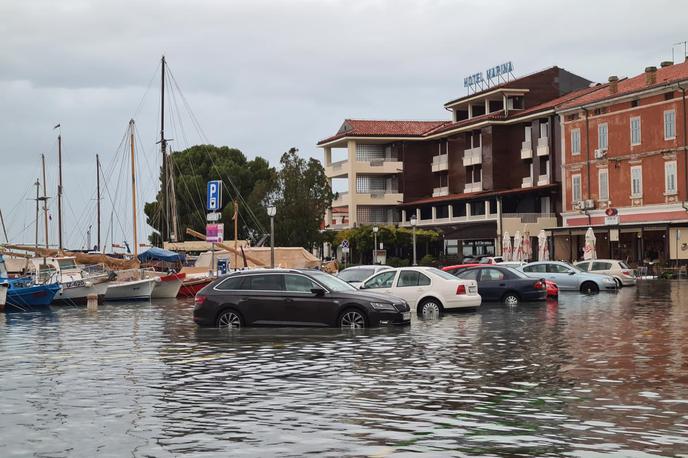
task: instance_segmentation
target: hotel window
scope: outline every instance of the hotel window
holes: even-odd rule
[[[572,129],[571,134],[571,154],[574,155],[579,155],[581,151],[581,139],[580,130],[581,129],[577,128],[576,129]]]
[[[532,127],[529,125],[527,126],[525,126],[525,137],[524,141],[530,143],[532,140],[531,131]]]
[[[598,173],[599,189],[599,201],[609,201],[608,175],[608,169],[600,169]]]
[[[665,163],[665,193],[668,195],[672,195],[677,194],[677,189],[676,185],[677,179],[677,165],[676,161],[669,161]]]
[[[598,148],[601,149],[607,149],[608,147],[608,128],[607,123],[603,123],[598,125]]]
[[[631,141],[631,145],[639,145],[641,142],[641,122],[640,117],[634,117],[630,119]]]
[[[637,198],[642,197],[642,166],[632,166],[631,169],[631,197]]]
[[[577,202],[581,200],[582,196],[581,185],[581,175],[579,174],[575,174],[577,175],[572,175],[572,200],[573,202]]]
[[[539,138],[548,138],[548,122],[545,122],[541,121],[539,125],[540,135],[539,133]]]
[[[675,110],[664,111],[664,140],[670,140],[675,139],[676,135],[675,128]]]

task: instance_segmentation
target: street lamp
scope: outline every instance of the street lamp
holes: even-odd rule
[[[270,218],[270,236],[271,258],[271,268],[275,267],[274,244],[274,218],[276,214],[276,207],[271,205],[267,209],[267,213]]]
[[[375,254],[377,249],[377,234],[379,229],[378,226],[373,226],[372,231],[373,229],[374,237],[374,241],[373,260],[373,264],[376,264],[376,258]]]
[[[415,215],[413,215],[410,219],[410,223],[412,227],[413,245],[413,266],[417,266],[417,262],[416,241],[416,230],[417,219]]]

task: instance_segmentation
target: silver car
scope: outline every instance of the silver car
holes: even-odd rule
[[[358,289],[364,280],[373,275],[383,270],[390,269],[390,266],[382,265],[362,265],[358,266],[354,266],[344,269],[337,274],[337,277],[347,282]]]
[[[617,284],[615,279],[607,275],[588,273],[581,270],[567,263],[556,261],[547,261],[543,262],[536,262],[530,263],[520,268],[526,275],[535,278],[544,278],[555,282],[561,290],[579,291],[585,293],[592,294],[597,293],[601,290],[617,290]]]
[[[627,286],[636,286],[636,277],[634,271],[626,264],[622,261],[618,260],[604,259],[591,260],[593,261],[588,260],[575,263],[574,265],[580,269],[586,272],[609,275],[615,278],[618,287]]]

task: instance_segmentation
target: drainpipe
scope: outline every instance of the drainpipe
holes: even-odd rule
[[[688,211],[688,203],[687,205],[688,197],[688,144],[687,131],[688,131],[686,115],[687,115],[686,102],[686,89],[678,83],[677,86],[682,93],[683,134],[684,170],[684,180],[685,192],[686,192],[684,201],[682,202],[682,206],[685,211]]]

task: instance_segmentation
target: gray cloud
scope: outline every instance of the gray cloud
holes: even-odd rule
[[[6,0],[0,4],[0,107],[0,157],[3,180],[0,207],[6,214],[16,207],[8,221],[11,237],[27,241],[33,234],[23,228],[33,217],[32,202],[21,200],[35,180],[41,153],[49,154],[50,188],[55,188],[55,122],[63,124],[66,196],[76,215],[65,214],[70,245],[81,244],[86,227],[94,222],[91,197],[95,188],[94,155],[99,152],[106,165],[113,163],[129,118],[135,115],[142,142],[141,201],[150,200],[156,188],[152,178],[160,161],[154,144],[157,133],[157,80],[146,93],[162,52],[211,142],[239,147],[250,157],[261,154],[274,163],[289,146],[298,146],[304,155],[321,156],[314,143],[335,132],[344,117],[420,119],[446,119],[442,103],[464,93],[462,76],[511,59],[520,75],[556,64],[594,80],[603,81],[609,74],[630,75],[671,56],[671,44],[685,39],[682,21],[688,8],[683,2],[662,1],[560,2],[536,1],[433,1],[411,0],[346,1],[145,1]],[[170,121],[170,134],[177,149],[202,141],[187,118],[183,132]],[[123,224],[129,219],[123,182],[116,207]],[[145,94],[143,109],[135,112]]]

